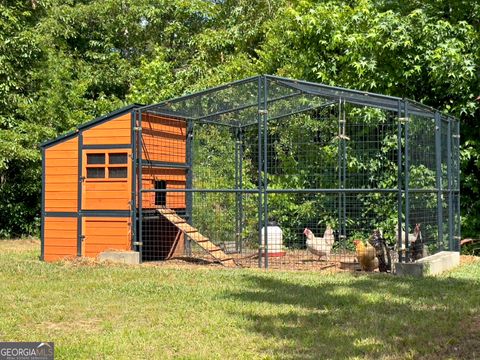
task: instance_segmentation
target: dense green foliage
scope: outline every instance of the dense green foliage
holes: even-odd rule
[[[454,114],[462,120],[463,230],[464,236],[476,236],[480,231],[480,169],[479,110],[475,99],[480,93],[480,5],[473,1],[462,0],[392,1],[384,0],[330,1],[296,0],[292,1],[250,0],[233,1],[183,0],[111,0],[77,1],[40,0],[20,1],[7,0],[0,3],[0,199],[0,236],[33,234],[38,228],[40,196],[40,155],[38,144],[85,121],[132,102],[150,103],[258,73],[268,73],[412,98]]]

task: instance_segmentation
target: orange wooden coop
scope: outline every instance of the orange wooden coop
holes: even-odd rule
[[[141,261],[163,260],[189,252],[192,240],[218,261],[228,266],[235,266],[233,260],[191,225],[192,209],[192,197],[190,191],[192,180],[192,147],[193,129],[189,119],[175,114],[141,111],[142,105],[130,105],[84,124],[73,131],[41,145],[42,153],[42,199],[41,256],[44,261],[51,261],[76,257],[94,257],[107,250],[126,251],[133,250],[139,252]]]
[[[190,174],[187,150],[187,123],[183,118],[161,115],[143,115],[141,129],[137,128],[136,111],[141,105],[130,105],[79,126],[76,130],[41,145],[43,158],[42,197],[42,234],[41,253],[42,259],[49,261],[80,256],[94,257],[106,250],[134,250],[139,243],[136,231],[138,223],[138,178],[141,173],[142,188],[147,189],[184,189]],[[184,250],[184,235],[172,221],[155,213],[159,209],[168,209],[185,219],[190,211],[185,192],[143,193],[141,201],[143,212],[143,259],[161,260]],[[135,148],[137,136],[142,136],[142,149]],[[133,162],[141,157],[141,171]],[[157,234],[160,228],[163,234]],[[154,253],[148,249],[155,248]]]

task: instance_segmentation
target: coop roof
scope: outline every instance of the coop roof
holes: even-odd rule
[[[241,126],[257,124],[258,109],[268,109],[268,116],[269,120],[325,106],[334,105],[341,101],[361,106],[367,106],[379,108],[388,111],[405,113],[405,109],[411,115],[432,118],[437,110],[413,100],[338,87],[269,75],[259,75],[219,86],[159,103],[142,107],[140,112],[161,114],[205,122],[211,122],[233,126]]]
[[[40,147],[48,147],[57,143],[63,141],[72,137],[76,136],[80,130],[84,130],[100,124],[115,118],[126,113],[130,112],[135,109],[139,108],[143,106],[142,104],[130,104],[107,114],[96,118],[92,120],[82,124],[78,125],[76,128],[69,132],[59,136],[54,139],[46,141],[40,144]]]

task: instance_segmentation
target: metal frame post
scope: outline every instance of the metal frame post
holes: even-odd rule
[[[404,170],[405,182],[404,186],[405,200],[405,247],[406,250],[405,255],[405,261],[408,262],[410,257],[409,254],[409,221],[410,212],[409,183],[409,146],[409,118],[408,101],[403,102],[404,106],[405,126],[404,130],[405,140],[405,149]]]
[[[261,96],[262,88],[262,77],[258,77],[258,92],[257,96],[258,104],[257,125],[258,139],[258,190],[258,242],[259,246],[258,261],[258,265],[260,269],[262,266],[262,220],[263,216],[262,207],[262,147],[262,135],[261,112],[262,94]]]
[[[338,141],[339,139],[338,148],[338,186],[340,190],[345,190],[346,172],[347,161],[346,156],[346,145],[345,141],[346,121],[346,115],[345,102],[341,97],[338,103]],[[345,222],[346,216],[346,195],[344,191],[338,193],[339,205],[338,213],[339,227],[339,236],[342,240],[346,240],[346,226]]]
[[[137,250],[139,253],[140,261],[142,261],[143,255],[143,232],[142,234],[143,226],[142,222],[143,220],[143,192],[142,194],[143,186],[142,180],[143,178],[143,166],[142,151],[143,147],[142,130],[142,114],[141,110],[138,114],[137,132],[138,140],[137,144],[138,158],[138,214],[138,231]]]
[[[192,120],[187,120],[186,152],[186,162],[187,166],[186,173],[186,189],[192,189],[193,185],[193,147],[194,125]],[[191,225],[193,225],[193,192],[188,192],[185,194],[186,198],[186,212],[187,222]],[[191,241],[189,237],[185,237],[185,250],[188,256],[192,256],[191,247]]]
[[[267,191],[268,187],[268,125],[268,106],[267,102],[268,96],[268,79],[264,76],[263,108],[263,134],[264,138],[263,151],[264,155],[263,164],[264,177],[263,184],[263,188],[264,196],[263,194],[264,216],[264,228],[265,250],[265,268],[268,269],[269,264],[268,241],[268,195]]]
[[[239,133],[239,186],[240,190],[243,190],[243,129],[239,127],[238,131]],[[243,192],[238,192],[239,200],[239,248],[238,250],[241,254],[242,250],[243,218]]]
[[[455,191],[456,195],[456,203],[457,209],[456,214],[457,218],[456,221],[458,229],[456,234],[458,241],[455,242],[455,250],[460,252],[461,228],[461,214],[460,210],[461,208],[460,185],[460,148],[459,150],[460,142],[460,124],[459,119],[455,120],[456,124],[456,130],[455,135],[458,140],[456,142],[456,147],[455,151],[456,155],[456,164],[457,166],[455,170],[455,174],[457,178]]]
[[[448,250],[453,252],[454,248],[454,233],[453,229],[454,225],[453,218],[454,217],[453,212],[453,199],[452,184],[453,186],[452,177],[452,143],[451,144],[452,134],[451,119],[447,116],[447,168],[448,190],[448,223],[449,245]]]
[[[442,143],[441,139],[442,131],[442,122],[440,114],[437,111],[435,114],[435,145],[436,167],[436,177],[437,199],[437,222],[438,230],[437,235],[438,237],[437,242],[437,246],[439,250],[443,250],[443,206],[442,181],[442,165],[441,150]]]
[[[137,188],[137,159],[136,144],[137,146],[136,138],[136,134],[137,134],[135,129],[136,125],[136,118],[138,111],[136,110],[131,112],[131,141],[132,145],[131,150],[132,168],[132,172],[131,174],[132,178],[131,197],[131,226],[132,230],[131,241],[131,250],[135,250],[135,243],[137,240],[137,210],[136,206]]]
[[[243,194],[239,190],[243,189],[242,179],[242,163],[243,159],[242,148],[242,129],[239,127],[235,129],[235,180],[235,224],[235,233],[236,251],[241,253],[242,249],[242,241],[243,223],[242,225],[243,217],[243,200],[242,198]]]
[[[403,257],[402,246],[403,240],[401,235],[402,233],[402,217],[403,207],[402,196],[403,192],[402,187],[403,184],[402,179],[402,122],[400,121],[402,117],[402,103],[399,99],[398,104],[398,113],[397,136],[397,186],[398,190],[397,195],[397,233],[398,235],[396,240],[397,244],[399,262],[403,262]]]

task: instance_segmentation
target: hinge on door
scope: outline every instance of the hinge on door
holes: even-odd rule
[[[86,178],[85,176],[81,176],[80,178],[80,182],[84,182]]]
[[[86,236],[85,235],[81,235],[80,238],[81,241],[83,242],[85,240]]]

